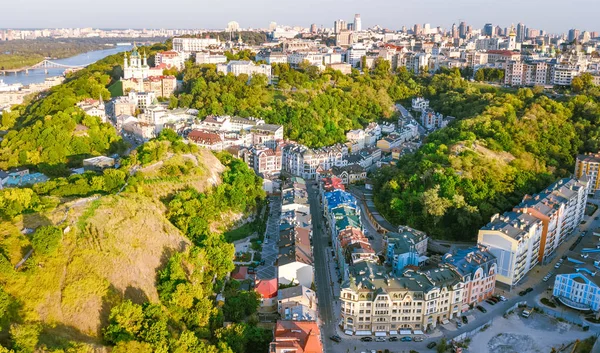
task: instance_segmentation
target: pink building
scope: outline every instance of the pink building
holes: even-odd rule
[[[465,284],[463,295],[463,303],[462,312],[468,310],[470,305],[474,305],[492,296],[495,290],[495,286],[497,270],[497,264],[496,257],[491,253],[487,247],[478,244],[477,246],[466,249],[453,249],[442,258],[442,262],[452,266],[462,277]]]

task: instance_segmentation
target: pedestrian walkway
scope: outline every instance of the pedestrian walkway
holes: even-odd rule
[[[256,272],[258,279],[271,279],[277,277],[277,269],[275,265],[278,256],[279,226],[281,210],[281,201],[280,197],[269,197],[270,207],[270,211],[267,223],[262,250],[262,261],[264,261],[264,265],[258,266]]]

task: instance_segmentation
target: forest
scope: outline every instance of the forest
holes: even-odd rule
[[[479,87],[461,79],[458,72],[446,72],[426,81],[424,95],[431,99],[434,109],[460,117],[455,123],[428,136],[416,153],[404,156],[395,167],[382,168],[374,176],[376,205],[389,221],[398,224],[405,224],[424,231],[436,238],[469,241],[473,241],[479,228],[488,222],[493,213],[502,213],[521,201],[523,195],[538,192],[560,177],[569,176],[573,171],[576,154],[588,151],[598,151],[600,147],[600,89],[591,85],[590,79],[583,76],[582,94],[564,97],[560,100],[550,98],[539,88],[510,91],[483,92]]]

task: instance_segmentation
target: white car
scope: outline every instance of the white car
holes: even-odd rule
[[[507,301],[507,298],[501,295],[500,297],[499,295],[500,300],[503,301]]]
[[[375,342],[384,342],[386,341],[385,338],[381,337],[376,337],[375,340]]]

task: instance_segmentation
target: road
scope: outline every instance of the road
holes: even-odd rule
[[[270,205],[270,213],[267,221],[266,232],[262,252],[262,258],[265,262],[264,265],[258,266],[256,271],[258,279],[268,279],[277,278],[277,268],[274,266],[278,255],[279,225],[281,209],[281,197],[269,197]]]
[[[332,342],[329,338],[331,335],[336,334],[336,325],[337,319],[334,314],[333,306],[335,305],[332,291],[330,275],[328,270],[327,257],[326,253],[329,239],[329,234],[326,230],[324,223],[318,196],[318,191],[314,184],[310,183],[308,186],[308,193],[313,229],[313,250],[315,277],[315,283],[317,292],[318,300],[319,317],[321,326],[321,333],[324,350],[326,352],[334,352]]]

